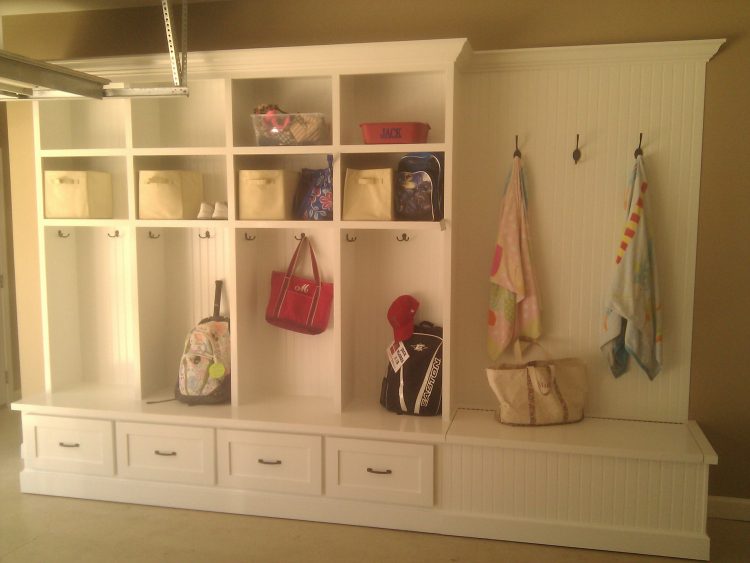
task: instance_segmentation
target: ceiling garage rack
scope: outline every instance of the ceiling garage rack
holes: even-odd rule
[[[162,96],[187,96],[189,92],[187,85],[187,5],[186,0],[181,1],[181,47],[179,55],[176,51],[172,23],[172,15],[169,0],[161,0],[162,10],[172,72],[173,86],[139,87],[127,88],[110,86],[109,79],[73,70],[64,66],[28,58],[6,51],[0,50],[0,100],[37,100],[82,97],[97,99],[110,98]]]

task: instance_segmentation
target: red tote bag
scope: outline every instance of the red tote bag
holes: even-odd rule
[[[333,283],[321,282],[316,258],[311,242],[307,237],[303,237],[296,249],[286,272],[272,271],[271,291],[266,310],[266,321],[273,325],[292,331],[307,334],[318,334],[324,332],[328,324],[333,296]],[[294,275],[299,260],[306,242],[308,243],[314,279],[308,279]]]

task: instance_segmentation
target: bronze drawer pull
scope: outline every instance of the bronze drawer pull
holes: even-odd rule
[[[370,473],[382,475],[388,475],[392,474],[392,470],[388,469],[384,470],[377,470],[370,467],[368,467],[366,472]]]
[[[256,461],[261,464],[270,465],[281,465],[283,461],[279,460],[274,460],[270,461],[260,458]]]
[[[153,452],[157,455],[162,456],[177,456],[177,452],[173,451],[169,452],[164,452],[157,450],[156,450]]]
[[[71,443],[59,442],[59,446],[61,447],[68,448],[76,448],[80,447],[80,443]]]

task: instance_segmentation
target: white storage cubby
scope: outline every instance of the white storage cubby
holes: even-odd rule
[[[95,171],[108,173],[111,177],[112,191],[112,203],[113,219],[124,220],[128,219],[128,187],[127,164],[125,157],[103,156],[82,156],[80,157],[46,157],[41,160],[42,172],[49,171]]]
[[[265,313],[271,289],[271,271],[286,272],[293,254],[303,233],[313,243],[322,281],[334,283],[334,296],[338,290],[337,271],[336,230],[310,224],[293,229],[271,229],[237,230],[235,248],[237,291],[237,311],[243,311],[232,324],[236,339],[238,372],[236,385],[240,388],[235,401],[240,405],[261,403],[266,400],[280,400],[307,397],[321,399],[326,403],[325,411],[335,413],[338,403],[338,333],[333,309],[327,330],[317,335],[301,334],[281,329],[266,322]],[[300,258],[296,275],[312,278],[312,270],[306,243],[305,255]]]
[[[190,81],[188,97],[178,97],[134,98],[131,103],[133,146],[137,148],[182,147],[221,147],[225,145],[226,139],[225,121],[226,117],[226,80],[200,80]]]
[[[379,411],[380,385],[389,364],[385,351],[393,340],[393,329],[387,318],[388,307],[399,295],[410,294],[420,302],[415,322],[428,321],[444,328],[449,303],[444,298],[445,287],[443,247],[447,234],[435,228],[418,230],[362,229],[345,231],[342,235],[341,249],[342,379],[343,409],[368,407],[373,411]],[[443,409],[446,417],[450,411],[446,403],[449,386],[448,369],[443,367]]]
[[[446,74],[440,70],[435,72],[413,72],[347,75],[341,77],[341,143],[345,145],[358,145],[364,143],[360,127],[361,123],[384,122],[424,122],[430,125],[427,139],[428,143],[440,143],[445,141],[446,90],[448,86]]]
[[[238,206],[234,217],[239,217],[239,170],[288,170],[298,173],[303,169],[321,170],[329,167],[327,154],[256,154],[252,155],[234,155],[234,200]],[[334,210],[337,200],[336,192],[334,188]]]
[[[128,135],[129,123],[128,117],[129,111],[128,101],[119,99],[89,100],[54,100],[38,105],[40,150],[108,149],[125,148]]]
[[[44,231],[46,258],[47,361],[49,365],[48,389],[52,391],[76,387],[121,386],[137,390],[137,361],[134,355],[133,308],[135,301],[132,284],[131,253],[131,232],[127,227],[47,227]]]
[[[21,490],[28,492],[373,526],[684,557],[709,558],[706,513],[709,468],[717,456],[687,412],[705,64],[722,41],[580,47],[473,53],[464,39],[198,53],[193,60],[189,97],[34,101],[45,374],[45,393],[14,403],[29,437],[44,416],[44,459],[31,459],[21,474]],[[553,354],[582,356],[589,364],[589,402],[585,421],[564,427],[518,429],[497,424],[485,371],[489,257],[496,237],[499,200],[517,135],[528,169],[531,228],[544,304],[544,333]],[[599,350],[600,312],[624,218],[619,204],[639,132],[644,132],[649,176],[655,188],[650,208],[664,297],[665,369],[653,382],[637,371],[612,379]],[[394,298],[409,293],[421,303],[415,317],[443,327],[442,417],[398,416],[378,404],[393,331],[386,314]],[[342,221],[346,169],[397,168],[400,158],[410,152],[439,152],[444,158],[444,220],[435,221]],[[324,168],[333,160],[333,221],[238,220],[239,170]],[[199,320],[212,314],[215,280],[224,280],[221,314],[231,319],[232,404],[191,407],[172,399],[186,334]],[[314,244],[322,280],[335,285],[329,324],[321,335],[305,335],[277,328],[265,320],[273,271],[285,271],[303,233]],[[205,201],[228,203],[228,220],[161,221],[138,218],[140,170],[194,170],[202,173]],[[113,175],[114,219],[44,219],[44,170],[102,170]],[[319,146],[259,146],[250,116],[259,104],[277,104],[288,112],[323,113],[328,127]],[[169,81],[138,57],[85,62],[86,70],[134,87]],[[363,144],[361,122],[426,122],[431,126],[426,144]],[[62,445],[84,440],[91,425],[116,449],[69,451],[63,463],[47,462]],[[570,157],[576,134],[581,134],[583,157],[576,166]],[[313,275],[307,254],[296,274]]]
[[[228,284],[231,267],[229,263],[227,232],[221,225],[208,224],[204,227],[182,228],[137,228],[138,304],[138,326],[139,330],[141,387],[143,397],[168,397],[173,393],[186,336],[191,328],[202,319],[212,315],[215,281],[221,280]],[[229,287],[224,287],[221,314],[229,316]]]
[[[228,201],[226,157],[222,156],[190,155],[155,155],[151,156],[135,156],[134,161],[134,178],[137,183],[140,170],[185,170],[196,171],[201,174],[203,186],[203,201],[211,204]]]
[[[303,76],[297,77],[240,79],[232,81],[232,119],[234,147],[253,147],[259,145],[252,121],[253,112],[257,106],[265,104],[275,104],[287,113],[322,113],[325,120],[325,129],[318,145],[326,145],[331,143],[331,132],[336,125],[333,121],[332,98],[332,76]]]

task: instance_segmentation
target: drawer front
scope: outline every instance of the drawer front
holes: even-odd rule
[[[44,470],[101,475],[114,475],[114,454],[113,423],[107,420],[81,419],[31,414],[24,414],[22,420],[24,448],[24,461],[27,467]]]
[[[434,477],[433,459],[434,455],[433,446],[426,445],[337,438],[326,438],[326,493],[330,496],[425,506],[433,506],[434,493],[433,489]]]
[[[226,487],[317,495],[321,494],[322,480],[322,437],[315,436],[283,434],[219,429],[217,433],[217,464],[219,484]]]
[[[215,484],[215,446],[214,429],[210,428],[176,426],[123,422],[117,422],[116,427],[117,459],[117,467],[119,475],[130,478],[197,484]]]

